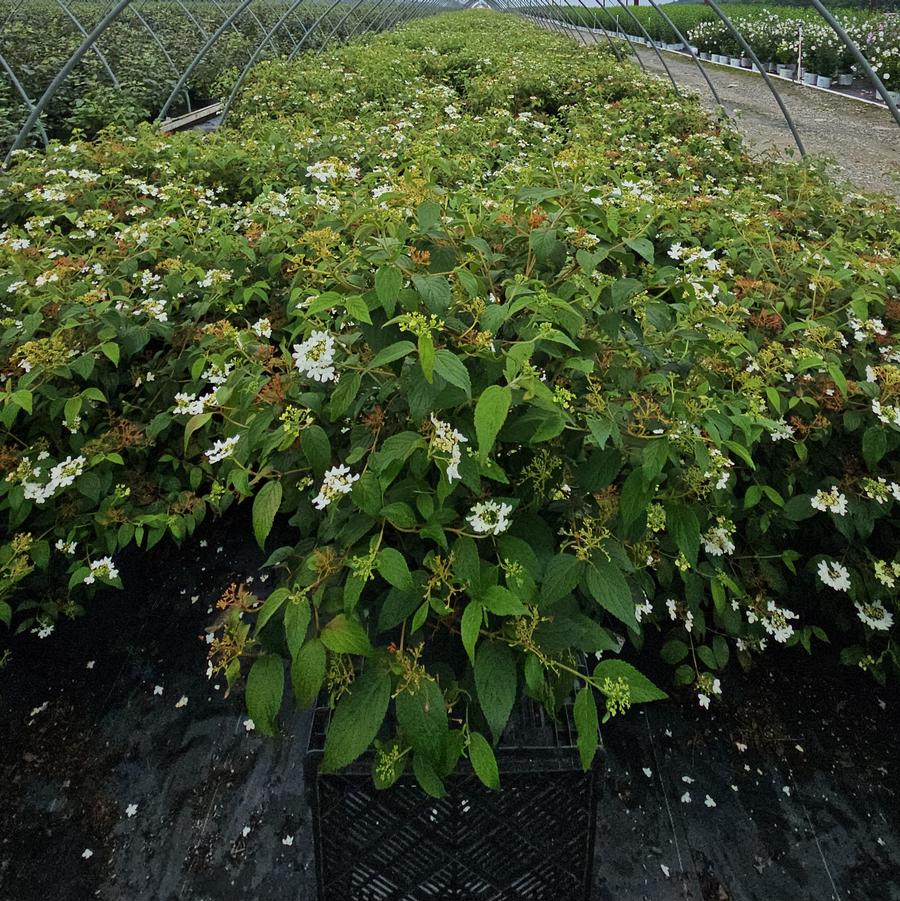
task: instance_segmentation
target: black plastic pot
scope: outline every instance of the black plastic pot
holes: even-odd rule
[[[468,768],[446,780],[447,795],[439,800],[424,794],[412,776],[404,776],[388,790],[378,791],[372,783],[372,759],[367,755],[338,774],[320,774],[317,767],[330,710],[320,707],[314,719],[307,756],[313,808],[318,894],[320,901],[589,901],[599,788],[596,765],[585,774],[577,753],[571,707],[564,707],[555,723],[538,706],[526,701],[518,707],[497,750],[502,790],[487,790]]]

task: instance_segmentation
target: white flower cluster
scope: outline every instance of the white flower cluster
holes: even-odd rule
[[[882,320],[877,318],[870,319],[863,321],[851,316],[848,320],[848,325],[854,332],[854,339],[858,342],[865,342],[873,338],[886,336],[888,333]]]
[[[87,462],[85,456],[79,456],[74,458],[70,455],[63,461],[52,467],[49,472],[48,482],[44,483],[28,480],[41,478],[42,467],[32,465],[29,461],[25,461],[26,478],[22,484],[25,498],[31,500],[40,505],[53,496],[58,489],[70,486],[77,476],[81,475]],[[45,455],[39,455],[39,460]]]
[[[771,441],[776,442],[782,440],[787,440],[793,437],[795,431],[793,427],[783,419],[778,420],[774,428],[770,432]]]
[[[510,526],[509,514],[513,511],[511,505],[493,500],[488,500],[475,504],[466,519],[476,533],[490,535],[498,535],[504,533]]]
[[[883,423],[900,427],[900,405],[882,404],[879,400],[873,399],[871,403],[871,408],[874,415]]]
[[[836,515],[843,516],[847,514],[847,497],[835,487],[828,491],[820,490],[810,500],[811,506],[815,509],[824,512],[830,512]]]
[[[666,602],[666,606],[671,620],[676,621],[679,617],[679,610],[677,602],[670,597]],[[684,625],[687,632],[692,632],[694,621],[693,612],[686,608],[683,615]]]
[[[84,584],[94,584],[97,577],[109,580],[113,580],[117,578],[119,574],[110,557],[106,556],[90,563],[90,572],[84,577]]]
[[[271,321],[267,318],[261,318],[252,325],[252,330],[259,338],[267,338],[271,337],[272,331]]]
[[[55,544],[55,548],[61,552],[71,556],[75,554],[77,546],[77,542],[71,540],[67,542],[60,539],[58,539]]]
[[[211,391],[199,397],[195,395],[183,392],[176,393],[175,398],[176,405],[171,412],[175,415],[188,415],[190,416],[202,414],[208,406],[213,406],[216,402],[216,396],[215,391]]]
[[[432,451],[442,454],[449,454],[449,459],[446,469],[447,480],[451,483],[456,479],[460,478],[458,467],[461,460],[461,443],[467,443],[467,438],[451,427],[449,423],[439,420],[431,413],[431,422],[434,427],[434,432],[430,441],[430,447]]]
[[[889,502],[892,498],[900,502],[900,485],[893,481],[888,483],[886,479],[881,476],[876,479],[864,478],[862,482],[863,489],[867,498],[874,500],[879,504],[884,504]]]
[[[724,489],[727,485],[734,463],[719,450],[713,447],[709,449],[710,464],[710,468],[704,473],[704,477],[707,481],[714,482],[714,486],[718,490]]]
[[[212,364],[202,373],[202,377],[214,385],[219,386],[225,383],[229,375],[234,370],[234,363],[227,362],[222,365],[216,364]]]
[[[891,589],[895,588],[898,579],[900,579],[900,562],[895,561],[889,562],[882,560],[876,560],[873,565],[874,567],[874,575],[877,581],[883,585]]]
[[[205,452],[210,463],[214,464],[230,457],[239,441],[240,436],[232,436],[221,440],[216,440],[211,448]]]
[[[332,468],[325,472],[323,482],[318,495],[314,498],[313,503],[317,510],[321,510],[328,506],[334,499],[349,493],[352,489],[353,483],[359,479],[360,475],[351,473],[350,468],[343,464]]]
[[[789,621],[797,619],[797,614],[786,608],[779,608],[774,601],[768,600],[766,612],[758,616],[753,610],[747,612],[747,619],[751,624],[759,621],[767,633],[774,638],[776,642],[785,643],[794,633],[794,629]]]
[[[820,579],[825,585],[832,588],[837,591],[849,591],[850,587],[850,575],[848,570],[841,564],[835,561],[830,561],[822,560],[818,563],[817,572]]]
[[[325,382],[335,380],[336,372],[334,364],[335,340],[333,336],[327,332],[319,330],[314,330],[306,341],[294,345],[292,357],[299,372],[316,381]]]
[[[855,603],[859,618],[864,624],[877,631],[886,631],[890,629],[893,623],[893,614],[885,609],[881,603],[876,601],[871,601],[865,604]]]
[[[735,550],[735,546],[732,540],[735,530],[734,524],[719,517],[717,526],[710,528],[702,537],[705,552],[712,556],[727,556],[733,554]]]

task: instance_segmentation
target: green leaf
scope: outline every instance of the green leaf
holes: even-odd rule
[[[632,703],[643,703],[667,698],[666,693],[657,688],[652,682],[631,665],[624,661],[617,659],[607,659],[599,662],[594,671],[594,678],[602,683],[608,677],[614,682],[621,677],[629,685]]]
[[[448,278],[438,275],[431,275],[425,276],[415,275],[412,279],[413,284],[429,311],[434,314],[440,316],[446,312],[452,300],[452,291]]]
[[[376,736],[387,712],[391,693],[391,680],[389,674],[377,665],[370,665],[355,679],[348,694],[343,695],[337,704],[327,734],[320,772],[335,772],[351,763],[367,750]]]
[[[654,246],[651,241],[646,238],[638,238],[634,239],[625,239],[624,244],[634,251],[649,263],[654,263]]]
[[[17,406],[31,416],[33,410],[33,403],[32,392],[28,390],[22,389],[11,393],[8,397],[9,402]]]
[[[271,480],[266,482],[254,498],[252,510],[252,524],[255,537],[261,549],[264,549],[266,539],[271,531],[277,513],[282,501],[282,486],[279,480]]]
[[[480,733],[471,730],[469,734],[468,756],[474,771],[480,780],[486,787],[496,790],[500,790],[499,770],[495,756],[490,744]]]
[[[631,629],[638,629],[635,617],[635,605],[627,582],[622,572],[614,563],[601,559],[595,559],[588,564],[585,573],[585,583],[589,594],[601,606]]]
[[[430,332],[425,332],[418,337],[418,348],[419,360],[423,375],[428,383],[433,382],[433,373],[435,362],[435,351],[432,337]]]
[[[478,601],[471,601],[466,607],[461,618],[460,628],[462,641],[467,654],[473,666],[475,662],[475,650],[483,620],[483,608]]]
[[[653,483],[646,485],[641,469],[635,468],[627,477],[622,487],[619,508],[623,523],[628,526],[644,514],[655,493],[655,487]]]
[[[376,562],[376,569],[385,580],[394,587],[404,591],[412,588],[413,582],[408,566],[402,554],[394,548],[384,548],[379,552]]]
[[[689,652],[689,648],[686,643],[678,639],[673,639],[666,642],[661,649],[660,655],[663,661],[670,665],[676,665],[686,658]]]
[[[482,461],[486,460],[492,448],[497,435],[506,420],[511,404],[511,390],[505,386],[491,385],[482,393],[477,402],[474,417],[480,457]]]
[[[184,448],[186,453],[192,434],[212,419],[212,413],[206,412],[200,414],[196,414],[191,417],[186,424],[184,435]]]
[[[367,324],[371,324],[371,317],[367,305],[361,296],[357,295],[351,295],[343,298],[344,305],[348,313],[356,320]]]
[[[285,610],[284,623],[286,642],[292,659],[296,657],[305,640],[311,617],[311,606],[308,597],[303,597],[298,599],[291,599]]]
[[[301,448],[316,478],[321,479],[330,465],[331,459],[331,446],[327,434],[319,425],[312,425],[303,431],[301,437]]]
[[[329,409],[329,416],[332,421],[338,420],[346,411],[357,397],[361,383],[361,376],[357,371],[343,374],[332,394]]]
[[[370,370],[381,367],[404,357],[416,350],[416,345],[407,340],[402,340],[392,344],[378,352],[375,356],[368,364],[366,368]]]
[[[867,428],[863,435],[862,448],[863,457],[868,467],[873,471],[877,464],[884,456],[887,450],[887,430],[882,426],[872,426]]]
[[[518,597],[504,587],[495,585],[490,587],[483,592],[478,599],[486,610],[494,614],[502,616],[519,616],[527,613],[527,609]]]
[[[101,345],[101,350],[106,357],[117,367],[120,359],[120,348],[115,342],[107,342],[102,344]]]
[[[412,509],[408,504],[401,502],[395,502],[385,505],[380,511],[379,515],[388,520],[391,524],[400,528],[409,529],[414,527],[416,523],[416,515]]]
[[[446,795],[446,791],[442,782],[428,758],[422,755],[413,753],[413,772],[420,786],[426,794],[436,798],[441,798]]]
[[[582,766],[585,771],[589,769],[595,756],[599,744],[598,721],[597,707],[592,688],[586,685],[576,695],[573,707],[573,716],[577,731],[577,744]]]
[[[375,277],[375,288],[378,299],[388,317],[393,316],[403,283],[403,272],[394,266],[382,266],[377,271]]]
[[[441,215],[441,209],[440,205],[432,201],[426,201],[418,205],[416,212],[417,224],[420,231],[425,232],[429,231],[439,223]]]
[[[697,516],[688,506],[676,504],[666,506],[666,526],[678,549],[688,560],[692,565],[696,565],[698,556],[700,541],[700,528]]]
[[[509,718],[517,693],[517,676],[514,656],[508,646],[498,642],[484,641],[479,644],[476,653],[474,670],[477,696],[483,712],[496,742],[500,739]]]
[[[436,682],[430,679],[423,679],[414,692],[402,692],[394,699],[398,725],[416,754],[427,757],[435,766],[443,760],[448,730],[448,722],[446,706],[443,694]]]
[[[552,559],[547,566],[541,588],[541,605],[551,606],[573,591],[578,583],[582,568],[582,562],[572,555],[564,554],[559,554]]]
[[[291,673],[292,688],[297,705],[303,708],[311,707],[316,701],[324,681],[326,670],[326,653],[325,648],[321,641],[315,638],[303,645],[292,662]]]
[[[452,352],[442,348],[435,353],[434,364],[434,371],[449,383],[463,390],[468,398],[471,399],[471,382],[469,374],[463,362]]]
[[[281,707],[284,687],[284,666],[280,656],[273,654],[265,654],[255,660],[248,674],[245,694],[248,711],[257,729],[264,734],[273,736],[276,726],[276,718]]]
[[[351,491],[351,499],[362,512],[372,516],[377,516],[382,507],[382,493],[380,484],[377,477],[370,472],[364,472],[353,485]]]
[[[368,656],[374,652],[365,629],[358,621],[349,618],[342,613],[336,616],[321,630],[320,638],[325,647],[335,653],[352,654]]]
[[[285,588],[279,588],[272,592],[265,601],[257,614],[256,625],[257,636],[273,615],[277,612],[290,596],[290,592]]]

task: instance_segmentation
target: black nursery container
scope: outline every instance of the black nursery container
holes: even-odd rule
[[[597,765],[585,774],[579,762],[571,706],[565,706],[554,723],[537,704],[522,702],[496,751],[501,775],[501,792],[488,790],[468,768],[446,780],[447,795],[439,800],[424,794],[411,775],[405,775],[388,790],[377,791],[372,782],[371,757],[367,755],[338,774],[320,774],[317,767],[330,710],[317,709],[310,738],[308,760],[313,797],[314,833],[319,901],[589,901],[598,794]]]

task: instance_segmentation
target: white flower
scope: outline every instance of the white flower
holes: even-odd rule
[[[689,791],[687,791],[680,797],[681,803],[687,804],[691,803],[691,796]]]
[[[97,577],[111,581],[117,578],[119,574],[110,557],[106,556],[90,563],[90,572],[84,579],[84,584],[93,584]]]
[[[893,614],[885,609],[880,602],[874,601],[867,604],[855,603],[859,618],[865,624],[874,630],[885,631],[889,630],[893,623]]]
[[[318,494],[312,501],[317,510],[321,510],[328,506],[335,498],[349,493],[352,489],[353,483],[359,479],[359,474],[352,474],[348,466],[342,464],[328,470],[324,475],[323,483]]]
[[[335,338],[327,332],[319,330],[314,330],[306,341],[300,344],[295,344],[292,356],[299,372],[316,381],[325,382],[335,379],[335,368],[333,364],[335,347]]]
[[[706,553],[712,556],[720,556],[731,555],[735,550],[735,546],[731,538],[733,533],[726,525],[720,524],[709,529],[702,537]]]
[[[82,853],[81,857],[86,860],[92,857],[94,852],[89,848],[85,848]]]
[[[265,338],[271,337],[272,331],[270,320],[267,318],[261,318],[252,325],[252,330],[258,337]]]
[[[130,818],[136,815],[138,808],[138,804],[133,803],[126,806],[126,814],[128,818]]]
[[[849,591],[850,587],[849,571],[841,564],[835,561],[830,561],[821,560],[818,566],[817,572],[820,579],[824,584],[838,591]]]
[[[648,600],[643,604],[635,604],[635,618],[638,623],[642,622],[643,617],[646,616],[652,615],[653,611],[653,603]]]
[[[698,693],[698,701],[700,706],[705,709],[709,709],[710,703],[710,697],[703,693]]]
[[[461,460],[461,443],[467,443],[467,439],[459,432],[451,427],[449,423],[439,420],[431,413],[431,421],[435,430],[430,441],[431,450],[444,454],[449,454],[449,459],[446,469],[447,481],[451,483],[456,479],[460,478],[458,467]]]
[[[172,411],[174,415],[198,415],[203,412],[203,401],[192,394],[182,392],[175,395],[175,400],[176,404]]]
[[[777,422],[775,427],[771,430],[770,435],[773,442],[777,441],[790,439],[794,434],[795,428],[782,419]]]
[[[184,708],[188,703],[188,697],[184,695],[176,702],[175,707],[178,708]]]
[[[779,608],[773,601],[769,599],[766,612],[759,617],[759,621],[767,633],[780,643],[785,643],[794,633],[794,628],[788,621],[798,619],[797,614],[786,608]],[[751,616],[748,612],[748,622]]]
[[[164,690],[162,685],[155,685],[153,692],[154,696],[161,696]]]
[[[475,532],[482,534],[497,535],[506,531],[510,525],[508,517],[512,510],[511,505],[492,500],[476,503],[467,519]]]
[[[243,724],[247,732],[255,730],[255,724],[253,719],[249,718],[244,720]]]
[[[81,474],[87,461],[85,457],[81,456],[74,458],[68,456],[65,460],[53,467],[50,471],[50,484],[55,488],[62,487],[66,487],[72,484],[75,478]]]
[[[65,542],[61,539],[58,539],[55,544],[56,549],[68,555],[74,555],[77,547],[77,542],[73,541]]]
[[[846,515],[847,511],[847,500],[846,496],[833,487],[830,491],[819,490],[811,499],[810,503],[813,508],[822,511],[827,511],[842,516]]]
[[[39,622],[37,627],[31,630],[33,634],[37,634],[38,638],[44,639],[50,636],[53,632],[55,627],[53,623],[49,622]]]
[[[282,838],[282,844],[286,846],[293,846],[294,836],[289,835]]]
[[[227,362],[222,365],[214,364],[209,367],[202,373],[202,377],[207,380],[212,384],[218,386],[226,382],[229,375],[234,370],[234,364]]]
[[[709,808],[714,808],[717,806],[715,800],[708,794],[707,794],[704,801],[705,806]]]
[[[222,440],[217,440],[211,448],[205,452],[210,463],[214,464],[230,457],[233,453],[235,447],[240,440],[239,436],[232,436]]]

